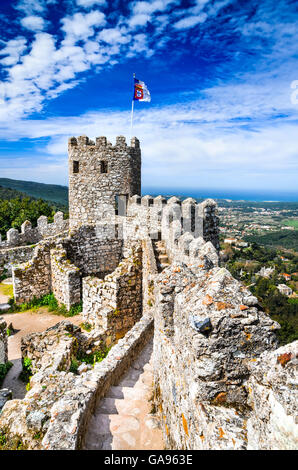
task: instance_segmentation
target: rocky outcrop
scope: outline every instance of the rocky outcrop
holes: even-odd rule
[[[274,332],[280,326],[258,308],[256,298],[223,268],[214,268],[210,271],[198,268],[194,271],[182,263],[178,263],[164,270],[159,278],[156,290],[157,306],[155,321],[154,356],[155,386],[155,400],[163,420],[164,437],[170,449],[247,449],[247,421],[250,415],[250,405],[247,395],[246,383],[250,376],[251,366],[264,351],[274,350],[278,345]]]
[[[254,362],[249,364],[250,374],[249,379],[245,385],[248,395],[248,404],[251,408],[251,412],[247,423],[247,429],[248,449],[267,450],[293,450],[298,448],[298,415],[297,411],[298,395],[297,387],[298,383],[297,369],[298,359],[298,340],[271,352],[265,352]]]

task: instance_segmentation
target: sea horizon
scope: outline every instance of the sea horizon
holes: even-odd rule
[[[210,189],[178,188],[180,189],[170,188],[152,187],[144,186],[142,190],[142,195],[151,194],[149,195],[155,196],[159,195],[168,196],[192,197],[196,199],[204,199],[208,198],[229,200],[234,201],[261,202],[298,202],[298,192],[286,191],[285,192],[279,191],[263,191],[253,190],[249,191],[245,190]]]

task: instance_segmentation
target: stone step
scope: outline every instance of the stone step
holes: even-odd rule
[[[160,266],[161,269],[164,269],[170,266],[170,263],[161,263]]]
[[[159,260],[161,263],[166,262],[167,264],[168,260],[168,256],[166,255],[161,255],[157,258],[159,258]]]
[[[153,382],[153,374],[152,372],[147,370],[148,371],[143,372],[139,375],[137,381],[134,377],[132,373],[121,380],[118,385],[122,386],[123,387],[131,387],[138,388],[143,386],[144,385],[151,385]]]
[[[107,394],[107,398],[127,399],[131,399],[132,398],[135,396],[134,388],[132,387],[127,387],[121,386],[117,385],[119,386],[111,386],[108,393]]]
[[[125,432],[138,431],[140,427],[140,423],[138,419],[134,416],[130,415],[108,414],[101,414],[97,413],[99,414],[94,415],[94,423],[96,423],[96,429],[99,431],[100,435],[105,435],[109,433],[109,432],[115,435]]]
[[[124,375],[122,380],[131,380],[135,382],[136,382],[139,380],[140,376],[143,372],[143,370],[141,369],[137,369],[131,368],[128,373],[125,374],[127,375]]]
[[[152,340],[146,346],[119,383],[109,389],[105,398],[103,398],[96,408],[95,413],[90,420],[85,439],[85,450],[156,450],[163,449],[164,447],[160,425],[158,418],[150,414],[152,410],[153,376],[152,345]]]
[[[96,411],[96,414],[118,414],[119,412],[117,405],[120,402],[124,402],[125,400],[121,398],[115,398],[107,397],[103,399],[102,399]]]
[[[144,402],[143,391],[139,390],[140,391],[136,390],[135,395],[129,399],[122,399],[112,398],[108,397],[103,399],[96,410],[96,414],[111,414],[126,415],[136,417],[140,416],[142,407]]]
[[[133,381],[135,380],[127,379],[123,379],[118,385],[122,387],[127,387],[135,389],[137,388],[140,389],[140,388],[144,389],[145,392],[148,387],[148,382],[148,381],[139,380],[138,382]],[[151,384],[152,382],[151,380],[149,383]]]
[[[111,449],[111,445],[113,438],[114,437],[110,434],[98,436],[96,433],[92,434],[88,433],[88,434],[85,438],[84,450],[101,450],[105,449],[106,450]]]

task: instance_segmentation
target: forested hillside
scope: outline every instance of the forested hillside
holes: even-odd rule
[[[245,240],[251,243],[254,242],[259,244],[264,245],[275,247],[282,247],[288,249],[292,249],[298,252],[298,230],[289,231],[285,230],[279,230],[281,231],[272,232],[262,235],[252,235],[244,237]]]
[[[68,188],[65,186],[46,184],[35,182],[24,181],[5,178],[0,178],[0,186],[6,188],[10,188],[10,190],[15,190],[19,192],[25,193],[30,196],[39,199],[39,198],[50,201],[67,206],[68,204]]]
[[[281,328],[277,334],[281,345],[286,344],[298,339],[298,298],[297,294],[298,288],[298,255],[287,251],[281,251],[273,248],[269,248],[253,243],[247,248],[238,248],[222,243],[222,262],[235,278],[243,282],[258,299],[265,312],[280,324]],[[276,286],[286,283],[292,290],[294,294],[290,297],[281,294]],[[260,275],[260,269],[263,267],[272,269],[272,273],[266,277]],[[284,275],[287,274],[289,279],[285,280]]]
[[[11,228],[15,228],[20,230],[22,223],[26,220],[31,221],[32,225],[35,226],[38,218],[42,215],[48,216],[50,222],[53,220],[53,216],[58,210],[62,210],[65,214],[66,217],[68,213],[68,208],[64,205],[40,199],[36,199],[14,189],[8,188],[4,188],[0,186],[0,233],[3,239],[6,238],[6,232]]]

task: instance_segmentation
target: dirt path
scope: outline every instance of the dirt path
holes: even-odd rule
[[[26,393],[26,385],[19,379],[19,375],[22,369],[21,358],[21,338],[26,335],[35,332],[41,332],[61,321],[68,320],[77,325],[78,325],[83,321],[81,315],[66,318],[65,316],[50,314],[45,306],[34,311],[28,311],[20,313],[5,313],[0,315],[2,316],[8,325],[12,323],[15,333],[8,338],[8,359],[13,363],[13,367],[8,372],[0,388],[7,388],[13,391],[13,398],[23,398]]]
[[[3,295],[0,291],[0,304],[7,304],[8,300],[9,300],[9,296],[5,295]]]
[[[100,402],[96,411],[89,424],[86,435],[85,442],[85,450],[106,450],[110,449],[115,450],[159,450],[164,449],[164,444],[158,418],[151,414],[151,403],[153,379],[152,360],[152,352],[153,346],[152,341],[150,341],[117,386],[112,386],[106,397]]]

